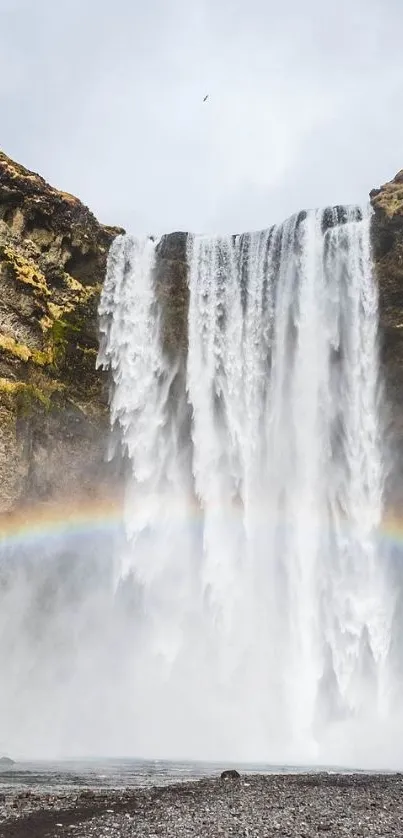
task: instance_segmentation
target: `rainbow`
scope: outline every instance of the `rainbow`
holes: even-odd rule
[[[379,537],[394,546],[403,550],[403,515],[399,514],[395,511],[391,514],[384,516],[379,529]]]
[[[5,548],[27,546],[54,539],[70,539],[103,535],[110,537],[124,532],[124,505],[121,499],[117,500],[102,498],[84,502],[73,503],[45,504],[31,507],[0,515],[0,552]],[[192,501],[185,506],[170,499],[161,505],[164,512],[162,521],[178,521],[188,523],[200,523],[203,517],[199,505]],[[403,515],[394,510],[383,518],[378,534],[380,540],[403,550]],[[217,511],[217,515],[234,516],[238,521],[242,510],[242,504],[234,502],[231,506]],[[263,506],[258,516],[259,520],[267,522],[267,513]]]
[[[74,503],[45,504],[16,510],[10,513],[0,514],[0,551],[10,547],[27,546],[50,540],[82,538],[101,535],[110,536],[124,532],[124,504],[121,498],[117,499],[102,498]],[[185,504],[178,500],[167,498],[157,505],[164,510],[160,518],[162,524],[166,520],[184,522],[201,522],[202,516],[199,505],[191,501]],[[136,512],[140,514],[148,509],[137,505]]]
[[[79,537],[101,534],[112,534],[119,531],[123,523],[122,507],[116,501],[98,500],[78,504],[71,504],[45,505],[22,509],[0,517],[0,550],[7,547],[29,545],[53,539]]]

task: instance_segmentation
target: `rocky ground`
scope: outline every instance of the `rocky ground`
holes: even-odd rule
[[[48,793],[32,792],[5,792],[0,802],[0,838],[36,838],[76,836],[100,838],[158,838],[218,838],[224,836],[238,838],[286,838],[317,838],[322,834],[332,838],[363,836],[403,836],[403,775],[293,775],[244,776],[237,780],[211,779],[156,788],[122,791],[84,791]]]

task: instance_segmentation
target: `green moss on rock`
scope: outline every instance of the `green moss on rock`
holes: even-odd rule
[[[100,441],[105,429],[105,386],[100,372],[95,369],[97,346],[97,308],[110,243],[122,229],[102,226],[87,208],[73,195],[50,186],[43,178],[11,160],[0,150],[0,307],[1,311],[0,346],[0,483],[8,488],[4,504],[9,505],[33,491],[50,495],[75,480],[78,488],[88,484],[85,463],[91,460],[91,476],[102,466],[104,449]],[[1,435],[6,423],[7,419],[14,442],[2,446]],[[60,462],[67,463],[61,475]],[[0,510],[3,503],[0,489]]]
[[[34,384],[21,381],[14,381],[4,378],[0,378],[0,402],[5,403],[10,408],[14,409],[19,414],[27,416],[39,408],[49,410],[51,406],[52,387],[47,388],[47,392],[44,388],[39,387]]]
[[[389,220],[397,216],[403,216],[403,170],[401,170],[394,178],[391,182],[385,184],[378,188],[371,191],[370,196],[372,205],[376,213],[382,213],[386,215]]]

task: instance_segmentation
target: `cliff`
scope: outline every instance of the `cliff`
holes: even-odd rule
[[[77,198],[50,187],[41,177],[28,171],[0,152],[0,508],[4,511],[33,497],[37,500],[68,496],[81,490],[85,495],[101,490],[105,440],[104,435],[108,422],[105,386],[95,368],[97,348],[97,305],[110,243],[119,230],[102,226]]]
[[[392,181],[371,191],[370,197],[374,213],[372,221],[372,244],[374,261],[379,290],[381,355],[385,386],[384,413],[389,444],[389,467],[390,471],[389,496],[393,504],[399,506],[403,503],[403,171],[400,171]]]
[[[105,464],[104,456],[108,426],[107,387],[102,374],[94,369],[98,343],[97,328],[97,307],[109,246],[121,229],[103,226],[77,198],[51,187],[39,176],[27,170],[0,153],[0,513],[25,503],[93,495],[105,492],[113,476]],[[403,177],[402,171],[393,181],[371,192],[373,210],[372,236],[375,267],[379,283],[382,357],[385,373],[388,426],[398,462],[403,462]],[[166,351],[181,354],[186,347],[186,324],[188,297],[186,277],[186,233],[176,233],[162,238],[158,248],[156,282],[164,313],[163,338]],[[403,474],[395,468],[395,487],[403,484]]]

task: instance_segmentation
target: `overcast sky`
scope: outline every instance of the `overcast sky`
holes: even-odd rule
[[[298,209],[332,203],[365,201],[370,188],[390,179],[403,165],[403,66],[401,42],[403,27],[403,0],[286,0],[52,0],[0,0],[0,142],[5,152],[41,174],[53,184],[80,197],[104,223],[121,224],[134,233],[159,232],[176,229],[225,232],[259,228],[281,220]]]

